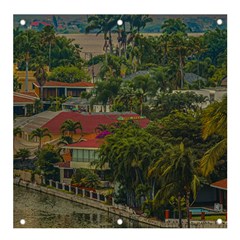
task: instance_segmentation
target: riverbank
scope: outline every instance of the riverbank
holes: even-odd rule
[[[79,196],[73,193],[67,193],[58,189],[51,188],[23,181],[16,178],[14,180],[14,184],[34,190],[48,194],[65,199],[75,202],[79,203],[111,213],[116,215],[120,217],[125,217],[129,219],[137,221],[154,226],[158,228],[178,228],[178,220],[168,219],[165,223],[154,219],[148,218],[131,213],[117,208],[108,204],[99,202],[95,200]],[[191,221],[191,228],[226,228],[227,224],[224,222],[223,224],[219,225],[214,222],[206,221]],[[183,222],[183,227],[186,228],[187,224],[185,220]]]

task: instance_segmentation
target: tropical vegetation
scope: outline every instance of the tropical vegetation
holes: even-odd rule
[[[19,69],[34,70],[37,81],[42,88],[48,79],[63,82],[73,82],[91,80],[85,68],[100,64],[100,68],[94,91],[90,93],[82,93],[80,98],[85,98],[92,104],[102,104],[105,112],[108,104],[111,111],[124,112],[134,112],[143,117],[147,117],[151,121],[146,128],[141,128],[135,121],[122,119],[116,123],[108,125],[101,124],[95,129],[97,137],[105,140],[99,151],[99,158],[92,162],[99,168],[109,163],[108,179],[113,182],[115,187],[113,196],[115,203],[124,204],[133,208],[141,209],[146,216],[163,217],[163,211],[167,208],[176,212],[179,219],[179,227],[182,227],[182,218],[187,216],[189,228],[190,224],[189,209],[196,199],[199,190],[203,184],[210,183],[227,177],[227,95],[217,102],[189,90],[203,89],[209,87],[220,87],[222,80],[227,74],[227,31],[220,27],[208,31],[197,37],[189,36],[189,26],[180,19],[175,18],[166,20],[161,27],[161,35],[148,36],[142,34],[142,30],[149,26],[153,20],[147,15],[90,15],[88,19],[85,30],[87,34],[91,33],[103,35],[103,54],[91,57],[89,61],[82,60],[80,56],[81,47],[69,39],[55,34],[53,27],[45,27],[39,32],[31,30],[21,31],[15,31],[14,40],[14,60],[18,65]],[[47,145],[42,147],[42,137],[52,137],[47,129],[36,129],[31,133],[31,138],[39,138],[39,148],[36,154],[37,158],[36,166],[38,170],[43,172],[47,176],[57,180],[57,171],[54,165],[57,161],[62,161],[59,149]],[[58,142],[58,147],[82,140],[82,123],[66,119],[61,126],[62,135]],[[99,187],[100,177],[93,171],[80,169],[75,171],[72,177],[72,183],[91,188]],[[52,97],[50,110],[56,111],[61,109],[62,99]],[[18,79],[14,76],[14,91],[18,91]],[[14,129],[14,136],[21,135],[21,129]],[[39,107],[34,110],[41,112],[42,107],[41,102],[36,102]],[[123,19],[123,25],[117,25],[117,19]],[[117,34],[117,43],[113,43],[113,34]],[[80,139],[72,139],[76,133],[80,133]],[[47,77],[46,66],[52,70]]]

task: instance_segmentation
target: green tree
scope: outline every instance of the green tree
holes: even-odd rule
[[[51,80],[61,82],[66,82],[71,83],[85,81],[89,81],[90,79],[90,78],[87,72],[84,70],[78,67],[74,66],[60,66],[55,68],[54,68],[50,75],[49,76],[49,80]]]
[[[39,145],[38,149],[40,150],[42,147],[42,140],[44,137],[48,137],[50,138],[52,137],[48,129],[46,128],[38,128],[34,130],[31,133],[30,137],[32,140],[35,136],[36,137],[39,139]]]
[[[175,34],[180,32],[181,33],[187,34],[186,33],[188,32],[186,31],[191,31],[191,29],[187,27],[187,26],[181,19],[177,18],[178,19],[171,18],[167,20],[163,23],[162,28],[162,32],[168,34]]]
[[[56,39],[54,27],[52,26],[45,26],[41,32],[40,34],[41,36],[42,43],[43,45],[48,44],[49,48],[48,53],[48,61],[49,71],[51,68],[51,52],[52,44],[54,44],[55,39]]]
[[[63,36],[57,36],[55,40],[54,44],[51,49],[51,68],[53,69],[60,66],[65,66],[63,67],[72,66],[81,67],[83,63],[83,61],[80,56],[81,48],[79,44],[75,44],[73,43],[74,39],[69,39]]]
[[[167,149],[161,158],[153,164],[149,171],[150,176],[155,173],[159,174],[162,184],[160,188],[155,197],[155,201],[161,197],[161,200],[168,202],[171,196],[175,196],[178,200],[179,222],[179,227],[182,228],[182,211],[180,202],[182,197],[185,196],[188,223],[188,227],[190,227],[189,207],[190,207],[190,194],[192,194],[194,200],[196,199],[197,193],[198,188],[200,184],[198,169],[198,162],[195,158],[191,150],[185,148],[183,143]]]
[[[31,155],[29,150],[25,148],[21,149],[19,149],[15,155],[16,160],[17,159],[22,159],[20,160],[24,161],[30,157],[30,155]]]
[[[186,112],[189,110],[196,110],[201,109],[201,104],[202,104],[208,101],[208,97],[207,99],[206,97],[201,95],[197,95],[196,93],[188,91],[184,92],[178,92],[180,91],[173,93],[162,93],[156,96],[156,98],[153,103],[153,108],[152,112],[154,113],[152,117],[150,118],[160,118],[169,115],[172,111],[177,110],[184,112]]]
[[[34,102],[34,106],[35,114],[37,114],[43,111],[43,105],[41,100],[40,99],[36,99]]]
[[[221,102],[215,102],[211,104],[204,110],[203,114],[202,123],[203,123],[202,136],[204,140],[214,135],[220,136],[221,140],[205,152],[205,153],[201,160],[201,167],[203,175],[206,176],[213,172],[217,164],[225,155],[227,151],[227,96],[224,96]],[[226,159],[223,159],[225,163]]]
[[[113,15],[93,15],[89,17],[88,18],[88,24],[86,28],[86,33],[88,33],[94,30],[98,32],[95,34],[100,35],[98,34],[103,33],[104,37],[104,44],[103,49],[105,53],[105,59],[107,62],[107,57],[108,50],[109,48],[111,54],[113,49],[112,42],[112,37],[111,35],[112,29],[115,25],[116,27],[117,20],[115,16]]]
[[[189,43],[189,39],[187,35],[181,32],[179,32],[171,36],[169,42],[169,46],[171,53],[171,64],[177,64],[178,68],[176,75],[180,82],[177,85],[178,88],[183,89],[184,85],[184,68],[186,61],[186,57],[190,56],[191,54],[191,47],[192,47]]]
[[[205,57],[210,57],[212,61],[215,66],[221,66],[225,61],[226,63],[227,55],[227,51],[226,53],[227,45],[227,31],[226,29],[222,30],[217,28],[213,31],[207,31],[204,35],[204,42],[207,49],[205,53],[202,55]]]
[[[202,126],[201,119],[201,112],[194,111],[190,111],[184,112],[178,110],[172,112],[168,116],[164,117],[159,120],[151,122],[147,127],[147,131],[153,135],[160,138],[166,142],[174,145],[179,144],[183,142],[186,147],[192,147],[197,148],[198,153],[203,153],[201,149],[203,148],[203,141],[201,135],[201,130]]]
[[[114,134],[108,135],[105,139],[105,143],[101,146],[99,154],[99,158],[97,161],[97,166],[102,167],[105,163],[109,163],[109,164],[114,181],[119,183],[125,190],[125,200],[129,206],[136,206],[138,202],[136,198],[136,192],[135,194],[136,187],[140,184],[146,184],[151,186],[151,195],[154,194],[155,185],[154,183],[154,179],[147,179],[147,170],[151,161],[158,159],[161,155],[163,150],[163,146],[162,142],[158,139],[145,132],[145,130],[139,128],[137,125],[125,123],[115,130]]]
[[[135,91],[131,83],[127,83],[123,85],[122,85],[120,89],[118,94],[114,100],[114,107],[112,108],[120,107],[121,105],[121,110],[124,111],[128,111],[132,112],[133,110],[134,103],[135,97]]]
[[[13,132],[14,136],[14,137],[21,136],[22,136],[22,132],[23,132],[21,128],[20,127],[16,127],[15,129],[14,127],[14,134]]]
[[[118,94],[120,87],[121,83],[121,79],[117,78],[110,78],[109,81],[100,81],[96,83],[96,94],[95,101],[97,102],[101,102],[105,107],[108,103],[111,104],[112,104],[114,99]]]
[[[28,74],[30,57],[32,54],[32,59],[35,59],[33,58],[39,50],[39,44],[38,35],[35,31],[31,30],[27,30],[23,32],[22,32],[15,37],[14,38],[14,58],[15,62],[20,62],[21,65],[22,61],[25,61],[25,69],[26,73],[25,80],[25,90],[27,93],[28,89]]]
[[[87,169],[83,169],[79,168],[81,169],[76,169],[75,173],[72,176],[72,183],[79,184],[85,187],[94,188],[98,187],[100,183],[100,179],[98,175],[93,172],[92,170]]]
[[[20,89],[20,84],[18,80],[18,77],[15,75],[14,74],[13,81],[13,90],[14,92],[18,92]]]
[[[36,163],[35,163],[37,170],[38,171],[44,175],[47,179],[51,179],[57,181],[59,181],[60,177],[59,170],[58,168],[54,167],[54,164],[58,162],[62,162],[62,159],[58,151],[55,147],[51,145],[47,145],[38,151],[36,155],[37,157]]]

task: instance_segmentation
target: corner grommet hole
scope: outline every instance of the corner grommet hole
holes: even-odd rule
[[[221,220],[220,218],[216,220],[216,222],[219,226],[220,225],[223,223],[222,218]]]
[[[123,224],[123,220],[122,219],[118,219],[117,222],[118,225],[122,225]]]
[[[26,24],[26,20],[22,19],[21,21],[20,19],[20,25],[23,26]]]
[[[21,225],[25,225],[26,222],[25,219],[21,219],[20,222]]]
[[[218,25],[222,25],[223,24],[223,20],[221,19],[217,19],[217,23]]]
[[[117,22],[118,27],[119,26],[122,26],[123,24],[123,22],[120,18]]]

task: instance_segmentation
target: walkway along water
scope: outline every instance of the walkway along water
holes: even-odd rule
[[[55,196],[92,207],[106,211],[118,215],[120,219],[120,217],[124,217],[129,219],[147,224],[154,226],[158,228],[178,228],[178,220],[174,219],[168,219],[168,221],[164,222],[153,219],[140,216],[134,213],[132,209],[124,206],[115,204],[111,205],[107,205],[105,202],[105,198],[103,202],[100,197],[100,196],[95,194],[95,198],[93,198],[93,193],[89,192],[91,193],[87,196],[83,191],[82,195],[85,197],[80,196],[78,190],[72,191],[73,189],[72,187],[68,187],[68,192],[65,190],[61,190],[63,189],[62,183],[59,190],[59,182],[53,182],[49,181],[51,186],[47,187],[28,182],[22,181],[17,176],[14,180],[14,184],[18,185]],[[228,225],[224,222],[223,224],[219,225],[214,222],[210,221],[191,221],[191,228],[226,228]],[[183,227],[186,228],[187,226],[187,222],[183,220]],[[64,188],[65,189],[65,185]]]

